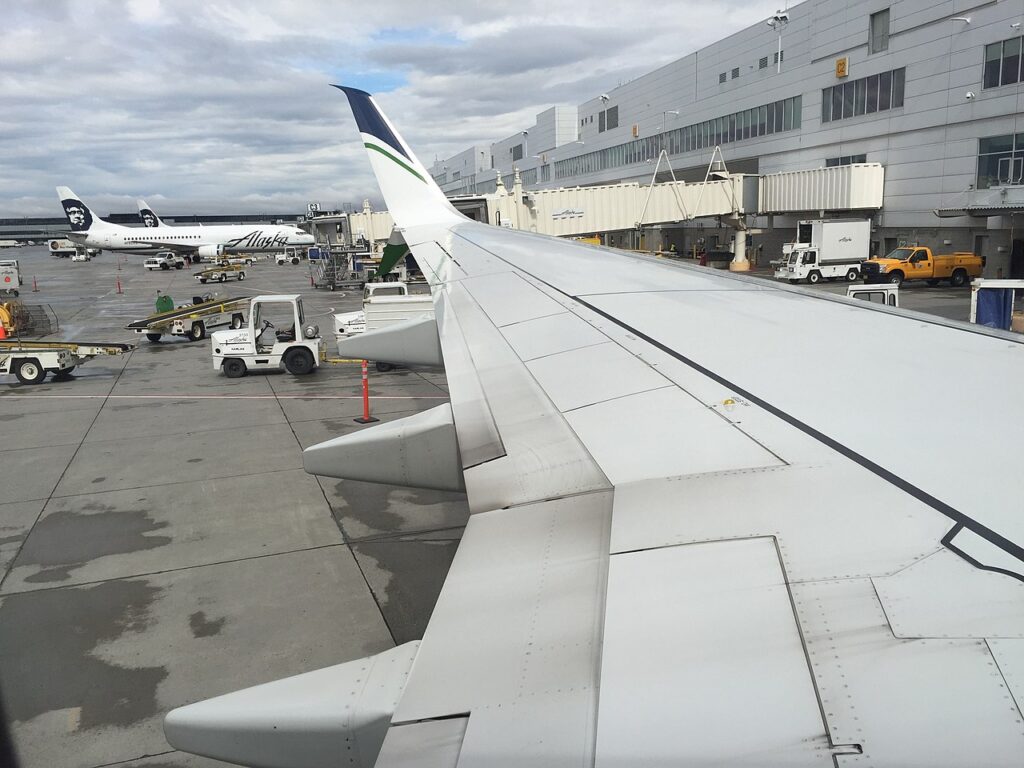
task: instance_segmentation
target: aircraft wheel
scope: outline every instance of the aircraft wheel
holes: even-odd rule
[[[236,358],[228,358],[223,361],[222,366],[225,376],[229,378],[237,378],[244,377],[248,371],[245,363],[242,359]]]
[[[305,375],[311,373],[315,367],[315,362],[312,355],[307,348],[292,348],[285,353],[283,360],[286,370],[294,375]]]
[[[37,384],[43,381],[46,375],[46,371],[41,365],[37,359],[33,358],[21,359],[16,365],[15,374],[18,380],[24,384]]]

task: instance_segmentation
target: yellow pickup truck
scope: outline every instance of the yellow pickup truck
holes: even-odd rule
[[[953,286],[966,286],[970,279],[981,276],[983,264],[981,258],[970,252],[961,252],[933,255],[928,247],[908,246],[895,249],[883,258],[871,258],[860,265],[861,273],[867,283],[885,283],[900,284],[906,280],[925,279],[929,285],[936,285],[942,280],[948,279]]]

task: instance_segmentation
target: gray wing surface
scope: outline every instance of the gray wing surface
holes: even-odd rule
[[[1019,765],[1023,759],[1024,565],[1020,560],[1022,479],[997,425],[1023,422],[1022,402],[973,397],[986,380],[1014,381],[1024,374],[1024,347],[1006,338],[737,278],[471,223],[407,229],[405,236],[431,280],[472,517],[392,722],[378,765],[430,764],[418,740],[403,737],[403,727],[451,729],[450,718],[462,721],[450,765]],[[877,404],[896,401],[901,407],[879,419]]]
[[[240,762],[236,741],[270,765],[324,766],[310,744],[328,744],[322,755],[362,746],[357,765],[432,766],[1020,766],[1024,761],[1024,474],[1017,470],[1016,427],[1024,422],[1024,401],[1012,384],[1024,379],[1024,347],[1006,335],[744,278],[471,222],[459,216],[367,93],[345,89],[386,202],[431,287],[451,406],[307,449],[307,467],[329,468],[348,442],[364,465],[402,464],[401,477],[465,488],[472,514],[421,644],[338,669],[317,686],[294,678],[171,712],[165,727],[174,746]],[[319,695],[336,718],[315,733],[270,692],[282,684],[290,696]],[[391,669],[384,682],[347,693],[336,680],[367,679],[364,669]],[[385,450],[375,457],[373,434],[384,436]]]

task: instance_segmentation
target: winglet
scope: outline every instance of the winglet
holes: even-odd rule
[[[428,172],[377,105],[370,93],[358,89],[334,85],[346,94],[387,206],[397,225],[402,228],[431,223],[444,224],[464,220],[463,216],[454,209]]]

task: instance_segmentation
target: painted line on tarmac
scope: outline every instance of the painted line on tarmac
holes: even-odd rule
[[[6,395],[0,396],[0,402],[10,399],[107,399],[111,400],[122,399],[170,399],[179,400],[212,399],[222,400],[233,399],[324,399],[363,400],[362,395],[345,396],[341,395],[205,395],[170,394],[158,394],[154,395]],[[371,400],[420,400],[427,399],[448,400],[448,396],[425,395],[423,396],[371,396]]]

